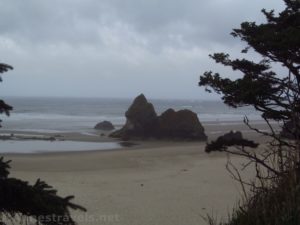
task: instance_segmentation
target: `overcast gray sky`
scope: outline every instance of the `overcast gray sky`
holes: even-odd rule
[[[224,51],[234,55],[239,53],[241,49],[241,42],[228,34],[243,21],[264,21],[260,9],[274,9],[278,12],[284,8],[283,0],[124,0],[0,0],[0,61],[13,65],[15,70],[3,75],[4,81],[1,85],[0,96],[40,96],[133,97],[142,92],[151,98],[181,98],[204,99],[212,97],[197,86],[200,74],[209,69],[231,76],[228,72],[208,58],[208,54],[215,52]]]

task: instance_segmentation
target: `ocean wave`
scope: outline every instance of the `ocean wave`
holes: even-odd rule
[[[17,129],[34,131],[40,131],[55,132],[60,131],[64,132],[68,131],[85,132],[90,132],[97,123],[106,120],[110,121],[118,128],[122,126],[126,122],[125,113],[132,100],[94,99],[50,99],[44,98],[38,99],[25,98],[17,99],[11,99],[14,110],[9,117],[5,118],[2,124],[4,129],[11,130]],[[197,113],[199,118],[202,123],[209,124],[217,123],[220,125],[225,125],[241,123],[246,115],[252,120],[260,120],[260,115],[253,110],[246,108],[233,110],[221,103],[204,101],[204,102],[184,100],[162,100],[153,102],[158,115],[168,108],[173,108],[177,110],[184,108],[188,108]]]
[[[250,120],[255,120],[257,121],[262,120],[260,115],[258,114],[249,114],[247,115],[240,113],[242,114],[212,114],[214,113],[208,114],[203,114],[200,113],[199,112],[198,117],[201,122],[239,122],[244,120],[245,116]]]

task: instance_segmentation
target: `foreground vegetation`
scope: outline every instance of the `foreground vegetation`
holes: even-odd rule
[[[249,128],[267,137],[271,140],[266,148],[253,151],[259,145],[250,140],[221,137],[216,141],[207,145],[206,152],[217,151],[223,151],[248,158],[249,162],[243,168],[254,166],[256,173],[255,179],[251,181],[243,180],[240,173],[241,169],[229,162],[227,169],[241,185],[243,192],[243,199],[234,210],[228,221],[220,224],[229,225],[300,225],[300,219],[300,96],[300,0],[284,0],[286,7],[282,12],[277,15],[272,11],[262,10],[266,18],[266,23],[258,25],[254,22],[244,22],[239,29],[234,29],[232,35],[239,38],[247,44],[246,48],[241,51],[246,54],[250,51],[257,53],[261,56],[261,60],[257,62],[243,58],[231,60],[229,54],[221,53],[216,53],[210,56],[218,63],[231,67],[234,71],[238,71],[242,74],[241,78],[234,80],[223,78],[217,73],[210,71],[204,73],[200,78],[199,86],[206,86],[208,92],[214,91],[222,95],[223,102],[232,107],[252,106],[262,113],[262,117],[269,127],[269,131],[263,131],[251,126],[251,122],[246,116],[244,122]],[[280,135],[272,126],[276,121],[289,135]],[[282,68],[279,73],[271,69],[276,65],[281,65]],[[218,224],[213,218],[208,216],[208,224]]]
[[[225,223],[221,223],[221,225],[293,225],[300,224],[300,191],[299,172],[294,171],[287,175],[276,180],[274,179],[270,184],[263,187],[253,189],[254,192],[234,210],[229,221]],[[210,218],[211,224],[215,224],[214,219]]]
[[[56,190],[45,182],[38,179],[32,186],[27,182],[17,178],[9,177],[10,161],[5,161],[3,157],[0,157],[0,225],[11,224],[32,224],[55,225],[59,224],[62,225],[74,225],[77,223],[71,218],[70,209],[77,210],[86,211],[86,209],[79,205],[72,203],[74,196],[62,197],[58,195]],[[2,100],[0,100],[0,113],[5,113],[7,116],[13,108]],[[6,72],[9,70],[14,69],[9,65],[0,63],[0,73]]]

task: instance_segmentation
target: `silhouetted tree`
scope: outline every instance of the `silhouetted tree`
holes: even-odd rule
[[[6,113],[4,114],[9,115],[9,112],[13,109],[10,105],[6,104],[3,100],[0,99],[0,114],[2,113]],[[6,64],[0,63],[0,73],[3,73],[9,71],[7,70],[11,70],[14,68],[11,66]],[[0,75],[0,82],[2,82],[2,79]],[[1,126],[1,119],[0,121],[0,128]]]
[[[300,224],[300,122],[300,0],[284,0],[286,7],[282,12],[277,15],[272,11],[261,10],[267,19],[265,23],[246,22],[242,23],[240,28],[232,30],[232,36],[239,38],[247,44],[246,48],[241,51],[246,55],[251,49],[261,56],[261,60],[257,62],[247,59],[231,59],[229,55],[224,53],[216,53],[210,56],[215,62],[229,67],[234,71],[239,71],[242,75],[237,79],[222,78],[220,74],[207,71],[200,78],[199,86],[205,86],[208,92],[214,91],[222,96],[223,102],[229,106],[234,108],[246,106],[252,106],[259,111],[269,128],[268,131],[258,129],[252,126],[246,116],[244,120],[247,126],[261,134],[267,136],[269,141],[267,147],[257,150],[253,150],[258,144],[245,139],[226,134],[206,146],[206,152],[221,151],[245,157],[250,162],[245,164],[243,168],[253,164],[256,172],[254,181],[245,180],[241,177],[240,170],[228,160],[227,168],[232,176],[241,183],[244,196],[244,201],[234,210],[228,223],[222,223],[222,225],[281,225],[285,224],[296,225]],[[272,127],[272,122],[278,122],[291,139],[287,139]],[[279,72],[275,72],[274,65],[280,65],[284,68]],[[207,221],[211,224],[216,224],[209,216]],[[245,185],[250,185],[250,195],[246,190]]]
[[[241,52],[247,54],[249,50],[253,50],[261,56],[261,60],[257,62],[245,58],[239,59],[231,59],[229,55],[225,53],[216,53],[210,56],[216,62],[228,67],[231,67],[233,71],[238,71],[242,74],[241,78],[234,80],[227,78],[222,78],[220,74],[209,71],[205,72],[200,78],[199,86],[205,86],[208,92],[214,91],[222,96],[224,103],[234,108],[246,106],[252,106],[262,113],[262,117],[269,126],[270,132],[261,131],[251,126],[247,117],[244,122],[251,128],[262,134],[272,138],[272,146],[277,145],[279,148],[273,153],[279,155],[279,168],[275,168],[283,172],[289,169],[292,156],[294,163],[300,162],[300,146],[299,142],[300,132],[300,125],[299,121],[300,115],[300,11],[300,1],[292,0],[285,0],[286,7],[279,15],[275,15],[273,10],[271,11],[262,10],[268,22],[261,24],[257,24],[254,22],[246,22],[242,23],[240,28],[236,29],[231,33],[233,37],[238,37],[248,45]],[[271,125],[272,120],[284,125],[289,123],[289,130],[295,141],[291,142],[281,138]],[[283,72],[278,73],[271,69],[275,64],[280,65],[286,70]],[[289,154],[283,155],[282,147],[289,151]]]
[[[11,221],[22,221],[26,223],[32,219],[36,221],[36,224],[53,225],[61,224],[64,225],[74,225],[76,224],[71,217],[69,209],[87,211],[82,206],[75,204],[70,201],[75,197],[73,196],[61,197],[57,195],[57,191],[47,184],[39,179],[32,185],[25,181],[18,179],[9,177],[10,161],[4,161],[3,156],[0,159],[0,224],[5,224],[4,219],[7,219]],[[0,113],[4,113],[8,115],[13,108],[0,99]],[[9,65],[0,63],[0,74],[14,68]]]

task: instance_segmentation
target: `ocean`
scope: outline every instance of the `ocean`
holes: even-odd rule
[[[91,98],[60,98],[16,97],[8,97],[3,99],[15,108],[7,118],[4,114],[1,115],[2,123],[2,131],[27,131],[51,133],[62,132],[69,132],[92,133],[94,129],[93,128],[97,123],[106,120],[110,121],[118,128],[122,126],[126,120],[124,114],[134,99]],[[173,100],[149,99],[153,104],[157,113],[160,114],[168,108],[174,108],[175,110],[186,109],[194,111],[198,116],[202,123],[207,124],[216,122],[229,124],[241,123],[245,115],[252,120],[261,121],[260,114],[250,107],[246,107],[235,109],[229,107],[225,105],[220,101],[183,100]]]

